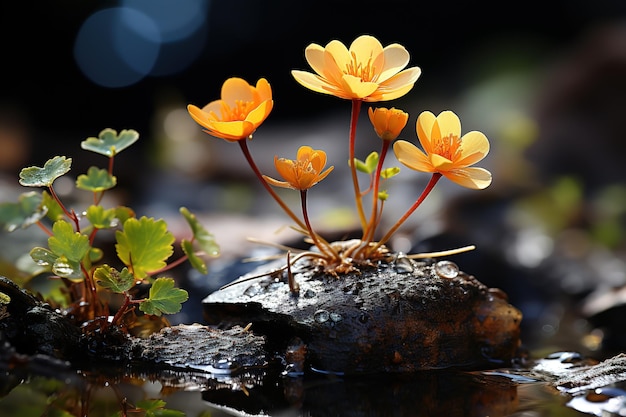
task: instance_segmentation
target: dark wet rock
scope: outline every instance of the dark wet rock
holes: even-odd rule
[[[13,368],[20,366],[31,368],[40,366],[43,361],[55,366],[62,360],[65,365],[86,366],[93,360],[98,363],[114,362],[118,365],[150,366],[154,369],[163,368],[198,369],[209,374],[232,374],[249,368],[267,365],[269,360],[265,350],[265,339],[240,327],[222,330],[200,325],[179,325],[165,328],[145,339],[130,336],[114,326],[84,332],[66,316],[42,302],[4,277],[0,277],[0,292],[10,297],[10,303],[0,304],[0,340],[4,345],[2,363]]]
[[[10,280],[0,276],[0,291],[10,297],[11,301],[7,304],[0,304],[1,315],[0,322],[0,332],[20,353],[32,355],[37,354],[43,354],[55,358],[64,358],[72,356],[79,350],[80,330],[62,315],[54,310],[48,305],[39,301],[27,292],[21,289]]]
[[[290,292],[285,271],[279,271],[279,263],[265,266],[241,277],[238,283],[213,293],[204,300],[205,318],[209,324],[225,327],[252,323],[252,330],[266,336],[271,347],[281,352],[296,336],[306,344],[308,367],[322,371],[343,373],[400,372],[452,367],[472,369],[506,365],[516,356],[520,341],[521,313],[507,301],[506,295],[501,291],[487,287],[449,261],[416,262],[406,258],[337,277],[325,274],[302,260],[292,270],[300,292]],[[261,277],[254,277],[273,268],[277,271]]]
[[[195,325],[179,325],[166,328],[146,339],[136,339],[133,344],[133,357],[135,361],[147,361],[164,364],[178,368],[186,368],[199,370],[214,374],[235,374],[245,368],[266,366],[270,360],[265,350],[265,341],[263,337],[257,336],[243,328],[237,327],[226,330],[221,330],[197,324]]]

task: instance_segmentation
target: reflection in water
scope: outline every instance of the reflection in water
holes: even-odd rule
[[[44,372],[33,362],[22,368],[3,373],[1,378],[3,397],[0,401],[0,416],[45,415],[61,410],[76,416],[108,416],[132,410],[142,401],[161,398],[163,408],[184,412],[188,417],[209,411],[212,416],[240,414],[253,415],[359,416],[368,415],[461,416],[507,416],[519,409],[518,381],[505,375],[448,371],[421,372],[408,375],[377,375],[347,378],[329,375],[307,373],[299,376],[288,376],[276,368],[242,370],[238,375],[213,374],[191,370],[162,370],[157,373],[125,369],[101,369],[91,372],[74,370],[67,368]]]

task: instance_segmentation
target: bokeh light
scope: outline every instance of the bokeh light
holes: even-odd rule
[[[183,3],[166,0],[124,0],[118,6],[97,11],[86,19],[77,34],[74,46],[74,57],[82,73],[94,83],[103,87],[116,88],[133,85],[147,76],[161,76],[174,74],[187,68],[199,55],[205,43],[207,34],[207,24],[208,0],[190,0]]]

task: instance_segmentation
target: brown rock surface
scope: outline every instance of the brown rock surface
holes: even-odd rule
[[[508,303],[506,295],[500,290],[490,289],[449,261],[433,261],[419,262],[400,256],[395,261],[337,277],[323,273],[305,261],[300,261],[291,269],[300,291],[290,292],[286,271],[280,269],[280,264],[267,265],[263,271],[276,271],[257,278],[263,270],[257,270],[239,279],[240,283],[226,287],[210,295],[203,301],[205,318],[210,325],[230,326],[252,324],[251,330],[266,336],[279,352],[295,338],[302,340],[306,346],[307,365],[317,370],[340,373],[401,372],[452,367],[478,369],[493,366],[506,366],[515,356],[520,343],[521,312]]]

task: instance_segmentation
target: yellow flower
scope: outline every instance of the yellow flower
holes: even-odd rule
[[[302,146],[298,149],[296,160],[275,157],[274,161],[276,169],[280,175],[285,181],[280,181],[264,175],[264,179],[269,183],[275,186],[286,188],[290,188],[303,191],[309,189],[327,176],[332,171],[334,167],[332,166],[322,172],[326,164],[327,157],[325,152],[321,150],[315,150],[308,146]]]
[[[398,98],[409,92],[422,72],[419,67],[413,67],[403,70],[409,62],[409,54],[403,46],[394,43],[383,48],[381,43],[374,37],[365,34],[355,39],[348,49],[342,42],[335,40],[328,43],[325,47],[312,43],[305,50],[305,58],[316,74],[304,71],[293,70],[292,74],[297,81],[304,86],[316,92],[333,95],[340,98],[352,100],[356,99],[371,102],[385,101]]]
[[[374,109],[370,107],[368,111],[369,118],[378,136],[385,141],[395,140],[399,135],[406,125],[408,121],[408,113],[398,109],[393,108],[389,109],[383,108],[378,108]]]
[[[270,85],[264,78],[259,79],[255,87],[240,78],[234,77],[226,80],[221,88],[221,99],[213,101],[201,109],[193,105],[188,105],[188,111],[192,118],[205,129],[205,133],[233,142],[248,138],[264,121],[269,115],[273,107],[272,92]]]
[[[431,112],[425,111],[419,115],[416,125],[417,135],[424,151],[423,152],[410,142],[400,140],[395,143],[393,149],[398,160],[410,169],[425,172],[438,172],[450,180],[464,187],[475,189],[483,189],[490,185],[492,178],[490,172],[483,168],[469,167],[484,158],[489,150],[489,142],[485,135],[478,131],[471,131],[461,137],[461,124],[457,115],[451,111],[445,111],[436,116]]]

